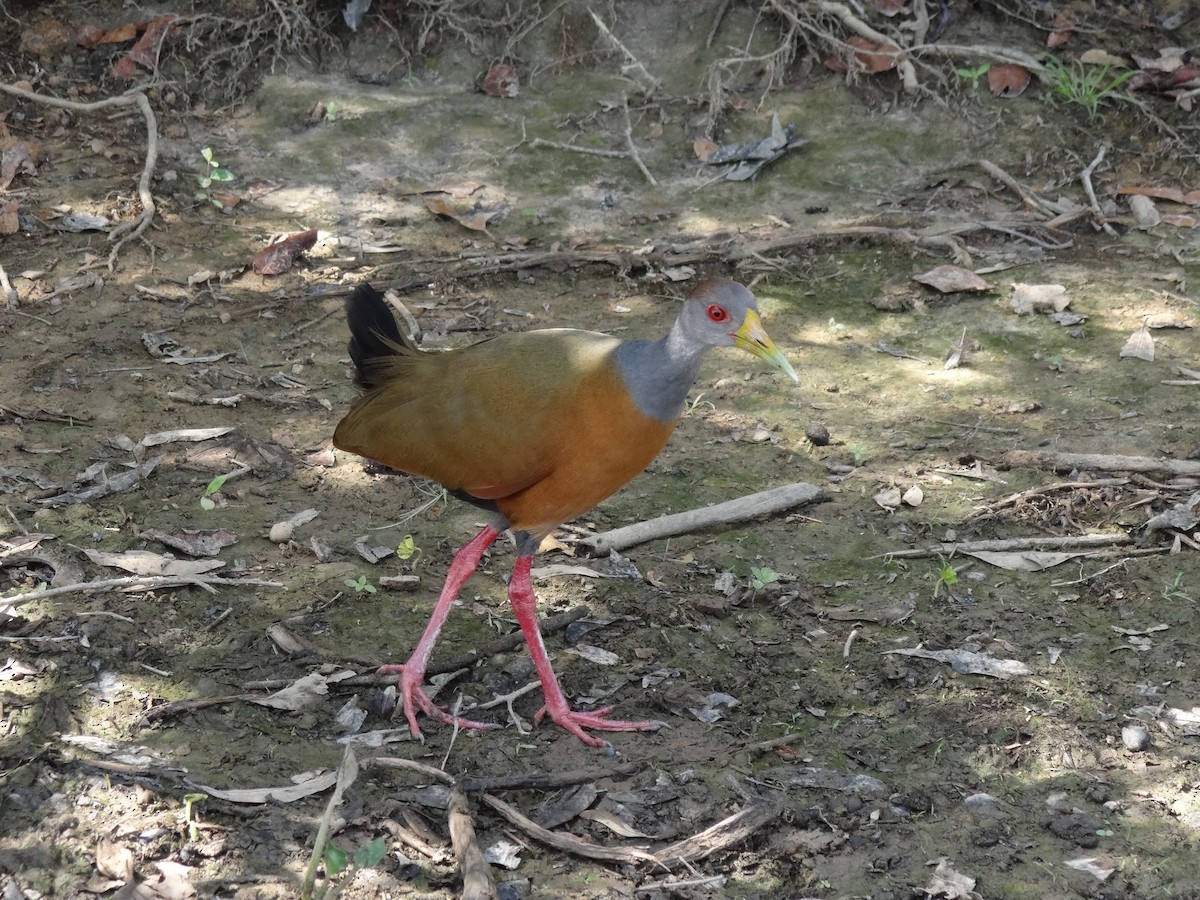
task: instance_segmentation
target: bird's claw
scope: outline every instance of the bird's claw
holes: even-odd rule
[[[464,729],[479,730],[488,730],[498,728],[497,724],[480,722],[453,715],[448,710],[433,703],[423,689],[424,671],[418,671],[406,664],[392,664],[380,667],[377,675],[384,676],[399,674],[401,677],[398,683],[402,705],[412,736],[417,739],[423,741],[423,735],[416,721],[416,709],[418,708],[427,716],[449,725]]]
[[[654,720],[630,721],[607,718],[607,714],[612,710],[611,706],[601,708],[592,712],[583,712],[572,710],[564,704],[561,709],[552,708],[548,705],[542,707],[534,717],[535,725],[548,715],[557,724],[589,746],[600,747],[610,746],[607,741],[588,734],[582,729],[587,728],[603,731],[650,731],[664,727],[666,723]]]

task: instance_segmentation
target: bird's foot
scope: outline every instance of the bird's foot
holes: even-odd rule
[[[589,746],[600,747],[607,747],[609,742],[588,734],[582,729],[586,728],[603,731],[650,731],[664,727],[666,723],[654,720],[629,721],[606,718],[612,707],[604,707],[593,712],[583,712],[571,710],[564,702],[560,708],[554,708],[550,705],[543,706],[535,716],[534,720],[537,724],[547,715],[557,724]]]
[[[497,724],[480,722],[453,715],[448,710],[433,703],[423,689],[424,673],[423,669],[419,671],[409,664],[392,664],[380,667],[377,674],[381,676],[400,674],[399,685],[402,705],[412,736],[423,741],[423,735],[416,721],[416,709],[419,708],[425,715],[449,725],[464,729],[487,730],[498,728]]]

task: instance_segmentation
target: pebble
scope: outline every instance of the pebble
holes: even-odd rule
[[[269,538],[272,543],[280,544],[285,543],[291,540],[293,536],[295,525],[290,521],[285,520],[274,524],[271,528],[269,534]]]
[[[1140,752],[1145,750],[1150,746],[1151,740],[1149,732],[1144,726],[1135,724],[1122,727],[1121,736],[1123,742],[1127,749],[1134,752]]]

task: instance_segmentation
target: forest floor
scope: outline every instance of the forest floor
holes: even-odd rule
[[[481,897],[473,878],[495,879],[500,897],[1200,898],[1200,340],[1200,179],[1194,81],[1159,91],[1084,82],[1098,50],[1145,70],[1200,43],[1200,19],[1185,4],[1125,4],[1118,20],[1081,10],[1055,71],[1044,67],[1053,20],[1039,3],[957,5],[943,33],[910,51],[913,69],[850,76],[831,70],[840,37],[864,22],[901,40],[923,23],[827,4],[620,3],[546,5],[528,20],[471,18],[472,4],[377,4],[355,31],[286,0],[152,24],[119,3],[16,4],[3,22],[5,78],[45,96],[115,105],[80,110],[0,92],[6,194],[0,198],[0,493],[0,897],[300,897],[312,858],[317,886],[350,897]],[[480,513],[429,485],[332,449],[330,436],[354,398],[342,304],[356,283],[395,289],[429,348],[458,346],[508,331],[565,325],[645,338],[663,333],[690,287],[711,276],[734,277],[756,291],[767,329],[802,377],[799,387],[745,354],[712,352],[666,451],[629,486],[565,529],[535,563],[549,650],[573,703],[668,724],[597,750],[532,717],[540,701],[524,647],[492,643],[517,629],[505,599],[513,548],[499,541],[451,614],[433,657],[443,701],[502,727],[470,733],[427,721],[414,742],[376,668],[410,653],[454,553],[479,527]],[[813,484],[820,502],[587,557],[581,537],[791,484]],[[771,139],[775,115],[778,158],[744,181],[697,159],[719,145]],[[980,64],[1026,59],[1037,77],[1018,97],[995,97]],[[459,867],[447,819],[471,823],[491,865]],[[281,274],[257,272],[253,261],[282,235],[295,242],[272,251]],[[156,206],[140,234],[112,230],[140,223],[142,174]],[[479,90],[493,62],[492,83],[520,79],[514,97]],[[111,36],[84,49],[83,25]]]

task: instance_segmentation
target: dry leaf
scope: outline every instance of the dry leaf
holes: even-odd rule
[[[116,843],[106,838],[101,838],[97,845],[95,856],[97,870],[106,877],[127,881],[134,876],[134,861],[132,852],[128,847]]]
[[[990,287],[987,282],[973,272],[960,266],[950,265],[942,265],[921,274],[913,276],[914,281],[930,286],[943,293],[986,290]]]
[[[335,784],[338,776],[336,772],[329,772],[318,775],[310,776],[294,784],[280,787],[224,790],[201,784],[195,785],[199,790],[215,798],[243,804],[272,802],[289,803],[322,792]]]
[[[855,35],[847,38],[846,43],[855,49],[854,56],[857,61],[868,74],[875,74],[891,70],[907,59],[907,55],[894,45],[877,43],[860,36]]]
[[[902,500],[901,491],[896,487],[889,487],[878,492],[873,499],[881,507],[890,511],[898,508]]]
[[[1047,38],[1046,44],[1048,48],[1053,49],[1063,46],[1068,43],[1073,33],[1076,20],[1075,10],[1069,7],[1064,7],[1054,20],[1051,31]]]
[[[885,655],[901,655],[934,660],[950,664],[955,671],[964,674],[977,674],[1000,678],[1005,678],[1032,674],[1032,669],[1020,661],[1008,659],[998,659],[987,654],[972,650],[960,649],[933,651],[921,649],[901,649],[885,651]]]
[[[1054,284],[1033,285],[1014,282],[1012,296],[1010,302],[1011,307],[1019,316],[1043,312],[1061,312],[1070,305],[1070,301],[1066,296],[1065,286]]]
[[[987,76],[989,89],[995,96],[1003,98],[1014,98],[1020,95],[1031,81],[1031,74],[1025,67],[1014,64],[993,65],[988,71]]]
[[[694,153],[697,159],[702,162],[707,162],[712,155],[719,149],[719,145],[707,138],[703,137],[696,137],[693,142],[693,147]]]
[[[1130,197],[1129,202],[1130,209],[1134,217],[1136,225],[1139,230],[1150,230],[1159,224],[1162,219],[1153,200],[1143,194],[1135,194]]]
[[[220,560],[179,560],[149,551],[132,550],[121,553],[111,553],[85,548],[84,552],[93,563],[101,566],[118,568],[136,575],[151,576],[190,576],[199,575],[224,567],[226,563]]]
[[[38,145],[21,140],[13,143],[0,153],[0,191],[6,190],[19,172],[32,176],[37,175],[37,157],[40,152]]]
[[[318,236],[315,228],[292,235],[260,251],[255,257],[253,263],[253,270],[259,275],[280,275],[290,270],[296,258],[309,250],[315,245]]]
[[[1121,195],[1142,195],[1157,199],[1166,200],[1187,205],[1200,206],[1200,190],[1194,190],[1185,192],[1178,188],[1171,187],[1123,185],[1118,187],[1117,193]]]
[[[503,207],[487,208],[479,205],[469,206],[464,203],[456,203],[451,195],[442,192],[422,194],[422,199],[425,205],[432,213],[452,219],[468,229],[485,232],[489,221],[507,210]]]
[[[1132,357],[1152,362],[1155,356],[1154,341],[1149,329],[1144,325],[1133,333],[1122,348],[1119,354],[1120,357]]]
[[[1028,551],[1007,552],[995,551],[962,551],[965,553],[1003,570],[1036,572],[1053,567],[1078,556],[1087,554],[1082,552]]]
[[[184,529],[170,533],[157,529],[149,529],[141,532],[142,537],[151,538],[186,553],[190,556],[217,556],[222,549],[238,542],[240,536],[226,529],[206,530]]]
[[[902,500],[904,504],[914,508],[920,506],[923,500],[923,491],[919,485],[912,485],[903,495]]]
[[[19,229],[19,218],[20,200],[11,200],[0,211],[0,234],[4,235],[15,234]]]
[[[516,97],[519,92],[519,75],[513,66],[501,63],[491,66],[485,76],[482,87],[484,93],[493,97]]]

